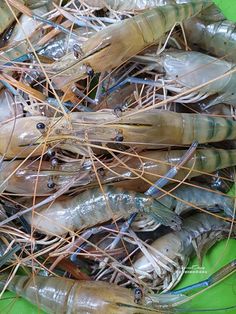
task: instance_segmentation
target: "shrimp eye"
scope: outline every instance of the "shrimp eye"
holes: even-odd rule
[[[134,299],[135,303],[139,303],[141,300],[143,296],[142,290],[139,288],[135,288],[134,293]]]
[[[46,124],[40,122],[36,124],[36,128],[39,130],[44,130],[46,126],[44,125]]]
[[[122,111],[123,111],[121,106],[118,106],[114,108],[114,112],[117,117],[121,117],[122,113]]]
[[[47,187],[50,188],[50,189],[55,187],[55,183],[51,181],[47,183]]]
[[[55,155],[55,151],[54,151],[51,149],[50,148],[47,152],[47,155],[50,157],[54,157]]]
[[[118,142],[122,142],[124,139],[123,135],[119,133],[118,133],[115,138],[115,141]]]
[[[87,67],[86,71],[88,76],[91,77],[95,76],[94,75],[94,71],[91,67]]]
[[[53,158],[51,161],[51,165],[54,167],[58,165],[58,159],[57,158]]]

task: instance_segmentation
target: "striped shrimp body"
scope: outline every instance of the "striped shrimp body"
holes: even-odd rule
[[[151,288],[163,291],[167,291],[174,287],[180,280],[188,263],[190,256],[195,252],[200,260],[203,254],[218,241],[228,236],[230,228],[230,223],[224,221],[203,213],[199,213],[191,216],[184,220],[180,231],[172,232],[165,235],[159,238],[152,243],[152,250],[148,249],[149,252],[155,260],[155,268],[146,255],[139,257],[133,264],[132,270],[135,269],[135,275],[140,277],[144,281],[149,284]],[[230,236],[235,237],[235,231]]]
[[[49,206],[44,206],[40,208],[40,212],[35,212],[33,216],[28,214],[25,217],[34,228],[47,234],[60,235],[64,234],[69,231],[73,231],[101,223],[110,219],[123,217],[126,218],[132,213],[137,212],[141,212],[150,215],[160,223],[165,225],[169,225],[173,228],[178,228],[181,222],[178,216],[170,210],[152,198],[143,194],[125,191],[125,190],[104,186],[104,193],[101,192],[100,188],[90,189],[76,196],[59,199]]]
[[[105,282],[91,281],[80,281],[64,278],[35,276],[31,277],[15,275],[10,282],[8,286],[9,290],[16,293],[47,312],[49,314],[57,313],[58,314],[75,314],[79,313],[94,314],[99,314],[103,313],[110,314],[137,314],[135,313],[146,314],[157,313],[162,314],[166,312],[165,310],[159,310],[152,308],[152,304],[148,301],[148,297],[144,298],[143,304],[138,304],[133,301],[135,300],[134,293],[129,289],[123,288],[116,285]]]
[[[184,150],[172,150],[168,151],[148,151],[139,153],[137,157],[133,157],[125,162],[126,166],[122,166],[116,165],[115,170],[120,176],[115,175],[107,169],[100,180],[104,183],[118,182],[115,185],[125,189],[131,189],[138,192],[144,192],[151,186],[145,180],[155,183],[159,177],[164,176],[172,167],[178,163],[185,152]],[[185,169],[179,169],[175,179],[178,180],[182,180],[186,177],[191,178],[201,175],[203,173],[212,173],[218,170],[232,166],[236,164],[236,150],[210,149],[197,149],[194,154],[185,164]],[[141,178],[134,179],[137,174],[141,175]],[[129,168],[134,169],[136,173],[133,173]]]
[[[235,54],[236,46],[236,32],[235,23],[227,20],[220,21],[212,23],[198,18],[192,18],[194,19],[187,20],[184,25],[187,38],[189,43],[190,43],[194,46],[196,45],[201,48],[217,57],[221,58],[221,57],[225,60],[236,63],[236,58]]]
[[[49,145],[58,143],[58,147],[87,156],[89,155],[84,144],[85,140],[91,143],[108,142],[121,142],[128,147],[139,146],[146,148],[153,148],[158,146],[181,145],[188,145],[195,141],[202,143],[219,142],[219,141],[236,139],[236,122],[232,120],[219,117],[204,116],[196,114],[188,114],[165,111],[154,110],[143,113],[137,112],[132,112],[126,116],[118,118],[111,109],[104,112],[80,113],[82,112],[74,113],[67,117],[54,119],[41,116],[36,116],[20,118],[0,126],[0,153],[7,158],[19,157],[36,156],[42,155],[44,143]]]
[[[19,194],[32,195],[35,193],[35,186],[37,181],[37,196],[53,193],[64,184],[70,181],[72,177],[79,171],[86,175],[76,183],[76,186],[83,186],[87,184],[90,186],[94,186],[98,185],[96,176],[89,170],[84,169],[80,162],[76,163],[65,163],[54,166],[49,162],[43,161],[41,165],[39,161],[29,161],[16,160],[12,161],[3,161],[1,166],[0,183],[0,190]],[[147,180],[154,183],[160,176],[164,176],[181,158],[185,151],[181,150],[174,150],[170,151],[150,151],[139,153],[138,157],[132,157],[124,163],[126,166],[115,165],[116,174],[106,168],[100,178],[102,184],[112,183],[121,188],[143,193],[151,186],[144,180]],[[175,179],[181,180],[188,176],[189,179],[200,175],[203,173],[211,173],[224,168],[236,165],[236,150],[210,149],[197,149],[193,157],[186,162],[185,169],[179,169]],[[136,173],[143,176],[135,180],[135,175],[129,168],[134,169]],[[109,169],[111,165],[108,164]]]
[[[172,195],[166,195],[158,200],[169,208],[173,208],[178,215],[192,208],[198,207],[216,211],[217,210],[223,210],[227,216],[232,217],[234,216],[234,199],[227,195],[223,195],[216,191],[209,191],[196,186],[188,186],[182,185],[170,193]]]
[[[59,89],[64,86],[69,85],[78,80],[86,77],[89,71],[98,72],[102,72],[113,69],[121,64],[147,47],[155,43],[168,31],[172,28],[175,23],[179,23],[192,16],[198,14],[201,10],[209,5],[209,3],[196,3],[192,2],[187,4],[166,6],[152,9],[133,17],[109,26],[98,32],[81,45],[77,54],[79,60],[75,60],[72,54],[67,55],[59,61],[52,65],[52,70],[57,73],[51,78],[55,86]]]
[[[195,88],[212,80],[216,79],[215,81],[201,87],[200,91],[195,91],[177,99],[177,101],[182,103],[197,102],[212,95],[220,95],[210,102],[209,105],[214,105],[220,103],[225,103],[235,105],[236,97],[235,91],[236,77],[236,73],[234,72],[227,74],[230,70],[234,70],[235,65],[226,61],[195,51],[188,52],[178,51],[171,51],[169,52],[164,52],[160,57],[162,65],[166,73],[166,80],[173,80],[173,85],[165,84],[166,89],[180,93],[188,91],[188,89]],[[218,78],[226,73],[225,77]]]

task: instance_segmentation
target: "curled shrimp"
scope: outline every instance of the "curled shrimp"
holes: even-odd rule
[[[114,68],[120,65],[127,60],[147,47],[155,43],[168,31],[172,28],[175,23],[180,23],[184,20],[200,12],[203,8],[207,7],[210,3],[201,2],[196,3],[192,3],[162,7],[148,10],[138,15],[123,21],[113,24],[98,32],[81,45],[77,53],[79,60],[75,60],[72,54],[67,55],[59,61],[53,64],[52,70],[56,72],[52,79],[53,82],[57,88],[65,87],[80,79],[85,78],[88,72],[103,72]],[[132,37],[132,41],[127,39]]]
[[[160,223],[170,226],[174,228],[178,228],[181,222],[178,216],[166,207],[161,205],[151,197],[138,193],[130,192],[120,189],[104,186],[104,193],[98,188],[88,190],[76,196],[59,199],[49,206],[42,206],[39,213],[35,213],[33,216],[30,214],[26,214],[25,218],[29,221],[34,228],[48,234],[62,235],[71,230],[73,231],[84,228],[88,228],[89,226],[98,224],[113,218],[128,217],[132,213],[138,211],[150,215]],[[53,220],[53,224],[49,223]]]
[[[204,253],[218,241],[227,237],[229,233],[230,223],[214,217],[207,214],[199,213],[186,218],[183,222],[181,230],[179,231],[169,233],[157,239],[152,243],[151,247],[147,248],[154,261],[154,263],[145,255],[139,256],[131,268],[124,267],[132,273],[133,269],[135,269],[135,274],[141,279],[150,285],[151,288],[160,291],[167,291],[174,287],[180,280],[189,261],[191,255],[195,252],[201,262],[203,252]],[[230,236],[235,237],[235,228]]]

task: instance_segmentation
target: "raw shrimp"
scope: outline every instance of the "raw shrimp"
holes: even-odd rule
[[[211,23],[207,21],[196,18],[192,18],[194,19],[187,20],[184,25],[187,38],[189,43],[191,43],[195,48],[195,45],[216,56],[228,61],[236,63],[236,27],[235,23],[227,20]]]
[[[147,256],[141,256],[134,262],[130,272],[135,268],[135,276],[139,276],[139,278],[148,283],[152,289],[167,291],[174,287],[180,280],[189,261],[190,256],[195,252],[200,260],[200,263],[203,254],[218,241],[228,236],[230,228],[230,223],[206,214],[201,213],[190,216],[184,220],[180,231],[172,232],[165,235],[159,238],[153,242],[150,248],[147,248],[155,261],[155,268]],[[234,227],[231,237],[235,237],[235,229]]]
[[[91,143],[106,142],[121,142],[127,146],[140,146],[144,148],[153,148],[157,146],[182,145],[188,145],[195,141],[202,143],[219,142],[219,141],[236,139],[236,122],[230,119],[192,114],[177,113],[168,111],[154,110],[143,113],[136,112],[117,118],[116,114],[111,110],[96,112],[75,112],[70,115],[70,124],[66,118],[51,118],[36,116],[20,118],[5,124],[0,127],[0,154],[5,155],[5,159],[17,156],[21,157],[34,156],[39,156],[43,151],[43,143],[54,144],[58,143],[59,147],[63,149],[89,156],[85,144],[85,140]]]
[[[236,79],[236,74],[234,71],[219,79],[217,79],[219,77],[234,69],[235,65],[226,61],[195,51],[188,52],[178,51],[171,51],[169,52],[164,52],[160,57],[161,61],[160,61],[166,73],[166,80],[172,80],[173,84],[166,83],[165,86],[168,90],[180,93],[185,92],[189,89],[194,88],[208,82],[208,81],[216,79],[216,81],[212,82],[201,88],[199,92],[191,93],[179,98],[177,102],[189,103],[192,102],[197,102],[212,95],[218,94],[219,96],[212,100],[208,106],[220,103],[225,103],[235,105],[236,99],[235,89]]]
[[[163,305],[163,311],[161,305],[156,304],[159,310],[153,308],[155,302],[152,302],[151,295],[142,298],[142,304],[135,303],[135,296],[132,290],[120,287],[116,285],[105,282],[93,281],[78,281],[66,278],[48,277],[33,276],[31,277],[15,275],[9,283],[8,288],[10,290],[25,298],[50,314],[58,313],[56,314],[74,313],[99,314],[103,313],[110,314],[138,314],[136,313],[145,314],[157,313],[161,314],[168,313],[168,305]],[[166,298],[168,301],[168,296]]]
[[[110,164],[109,168],[117,173],[117,176],[109,170],[104,169],[104,172],[100,179],[102,183],[115,183],[116,185],[125,189],[130,189],[139,192],[144,192],[151,186],[144,180],[155,183],[158,178],[164,176],[170,169],[172,167],[177,164],[186,151],[183,150],[173,150],[169,151],[148,151],[139,153],[137,157],[132,157],[125,162],[126,167],[119,164],[114,167]],[[199,176],[203,173],[212,173],[217,170],[229,167],[235,165],[236,161],[236,150],[210,149],[197,149],[194,155],[185,163],[185,167],[179,169],[175,179],[178,180],[182,180],[187,176],[189,179],[194,177]],[[131,171],[134,169],[136,173],[141,175],[141,178],[133,179],[137,175]]]
[[[180,23],[184,20],[200,12],[203,8],[207,7],[209,3],[193,3],[169,6],[152,9],[133,17],[109,26],[98,32],[81,45],[77,53],[78,60],[74,60],[74,57],[71,53],[52,65],[52,70],[57,73],[52,77],[55,87],[60,88],[73,83],[78,80],[86,77],[88,72],[103,72],[114,68],[120,65],[127,60],[147,47],[155,43],[168,31],[173,27],[175,23]]]
[[[223,195],[215,191],[208,191],[207,187],[201,186],[191,186],[181,185],[176,189],[172,191],[170,195],[166,195],[162,197],[158,198],[159,202],[165,205],[166,207],[174,209],[177,214],[179,215],[184,212],[196,206],[201,208],[205,208],[209,210],[223,210],[228,217],[234,217],[234,198],[226,195]],[[173,186],[170,187],[173,188]]]
[[[15,18],[8,6],[8,5],[5,1],[1,1],[0,8],[0,13],[1,17],[0,24],[0,34],[4,32],[15,20]],[[38,1],[34,0],[19,0],[17,1],[30,7],[34,7],[36,6],[38,7],[51,2],[51,0],[42,0]],[[17,15],[21,13],[19,11],[14,8],[12,8],[13,12]]]
[[[23,109],[21,105],[20,104],[16,104],[12,95],[6,90],[2,90],[0,93],[0,125],[5,122],[14,118],[18,117],[23,116]]]
[[[61,163],[53,167],[50,162],[43,161],[40,168],[40,163],[38,160],[32,161],[13,160],[15,161],[3,161],[1,166],[0,185],[0,191],[6,190],[13,193],[31,195],[35,194],[35,185],[37,180],[37,190],[36,192],[38,196],[52,193],[63,185],[70,181],[71,177],[75,175],[78,171],[85,174],[84,178],[76,182],[76,186],[80,186],[89,185],[89,187],[98,185],[96,176],[88,166],[81,165],[81,162],[65,163]],[[158,177],[164,176],[168,171],[172,167],[178,162],[185,152],[184,150],[173,150],[169,151],[152,151],[142,152],[136,157],[130,157],[125,161],[125,166],[120,164],[107,164],[108,169],[101,170],[100,180],[102,184],[112,183],[119,187],[132,190],[138,192],[145,192],[149,187],[148,181],[154,183]],[[175,180],[183,180],[187,175],[189,179],[200,175],[203,173],[211,173],[217,170],[236,165],[236,150],[210,149],[198,149],[192,158],[187,161],[184,168],[179,169]],[[141,175],[141,178],[135,179],[136,173]],[[115,174],[110,170],[115,170]],[[135,173],[131,171],[134,169]]]
[[[156,7],[168,4],[174,4],[178,3],[178,0],[177,1],[173,0],[148,0],[150,1],[142,0],[131,1],[119,0],[83,0],[81,2],[86,4],[91,7],[98,9],[106,8],[121,12],[128,11],[138,11]],[[184,1],[180,3],[187,2],[188,2],[188,0]]]
[[[72,176],[74,176],[79,170],[81,174],[84,173],[84,179],[78,180],[75,185],[81,186],[90,183],[91,179],[88,170],[83,169],[80,162],[76,163],[72,163],[59,164],[54,166],[49,162],[43,160],[41,164],[39,160],[34,161],[30,160],[23,161],[21,160],[14,160],[12,161],[3,161],[1,165],[0,180],[0,191],[7,191],[13,193],[28,195],[34,195],[35,193],[39,196],[52,193],[59,189],[62,186],[70,181]],[[37,188],[35,192],[35,189],[36,181],[37,183]]]
[[[40,212],[35,212],[33,216],[30,214],[26,214],[25,217],[33,227],[47,234],[62,235],[69,231],[73,231],[78,229],[87,228],[90,226],[98,224],[113,218],[128,217],[131,213],[140,212],[153,216],[156,220],[165,225],[169,225],[173,228],[179,227],[181,221],[177,215],[167,208],[152,198],[143,194],[130,192],[120,189],[104,186],[104,193],[98,188],[88,190],[74,197],[68,197],[56,200],[53,204],[40,207]]]

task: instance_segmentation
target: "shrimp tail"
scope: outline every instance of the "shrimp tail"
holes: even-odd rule
[[[161,224],[166,225],[164,226],[169,226],[173,229],[176,230],[180,230],[181,228],[181,224],[182,222],[180,217],[170,209],[159,202],[155,200],[151,208],[151,212],[147,214],[151,215],[150,216]]]

